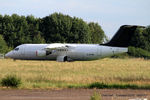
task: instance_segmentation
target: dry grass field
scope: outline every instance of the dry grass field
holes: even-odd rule
[[[69,85],[80,86],[90,84],[96,82],[104,83],[109,84],[131,84],[142,85],[146,85],[150,84],[150,60],[138,59],[140,58],[132,59],[134,58],[130,59],[129,58],[125,59],[118,59],[104,58],[106,59],[102,59],[93,61],[84,61],[66,62],[46,61],[42,61],[22,60],[18,60],[14,61],[11,59],[0,59],[0,80],[4,77],[8,75],[15,75],[21,78],[23,84],[19,87],[21,88],[65,88],[69,86]]]

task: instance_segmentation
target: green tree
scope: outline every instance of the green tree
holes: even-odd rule
[[[60,13],[55,13],[49,16],[47,16],[42,19],[42,23],[40,25],[40,29],[43,34],[44,32],[44,37],[46,41],[46,42],[50,43],[57,42],[67,42],[67,40],[66,40],[68,37],[70,33],[70,31],[72,24],[71,17],[67,16],[69,15],[64,15]]]
[[[4,33],[3,32],[3,17],[4,16],[0,15],[0,34]]]
[[[12,23],[13,21],[11,17],[7,15],[6,14],[3,18],[2,27],[2,34],[5,40],[6,41],[7,41],[9,46],[13,46],[10,44],[13,44],[13,41],[12,40],[14,35],[13,30],[14,28]],[[11,38],[12,38],[12,39],[11,40]]]
[[[42,37],[41,36],[39,32],[38,34],[34,36],[32,43],[45,43],[45,39]]]
[[[90,43],[89,26],[88,28],[88,26],[86,22],[85,22],[81,19],[74,17],[72,21],[72,27],[71,32],[73,33],[73,37],[74,36],[72,40],[75,40],[72,42],[77,43]]]
[[[144,49],[145,50],[150,51],[150,44],[149,46],[150,42],[150,27],[142,28],[138,27],[135,32],[134,34],[133,32],[134,35],[131,40],[130,43],[130,45],[135,47]]]
[[[41,35],[42,34],[39,30],[39,19],[35,18],[33,18],[35,17],[31,15],[26,17],[27,25],[27,29],[25,33],[25,36],[29,38],[28,40],[30,40],[25,42],[27,42],[31,43],[30,42],[32,43],[32,39],[39,34]]]
[[[15,28],[14,38],[11,39],[15,42],[13,42],[13,46],[15,47],[26,42],[27,40],[28,42],[27,34],[25,34],[29,32],[27,31],[28,27],[26,19],[24,16],[19,16],[15,14],[12,15],[13,20],[13,24]]]
[[[0,53],[6,53],[8,51],[8,47],[5,41],[6,40],[4,40],[2,35],[0,35]]]
[[[94,23],[92,22],[88,24],[88,25],[90,29],[91,42],[94,43],[99,43],[99,44],[104,42],[105,38],[106,40],[106,34],[105,36],[104,32],[101,27],[98,23]]]
[[[56,42],[60,42],[64,43],[62,42],[77,43],[90,43],[89,28],[86,22],[85,22],[81,19],[75,17],[73,18],[67,15],[64,15],[60,13],[55,13],[49,16],[44,17],[41,22],[40,26],[40,30],[43,34],[44,32],[44,37],[46,41],[46,42],[51,43]]]

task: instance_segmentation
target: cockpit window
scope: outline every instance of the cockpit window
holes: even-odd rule
[[[18,48],[13,49],[16,51],[17,51],[20,49]]]

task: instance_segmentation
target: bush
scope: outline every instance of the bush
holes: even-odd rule
[[[129,57],[128,53],[122,53],[120,54],[116,54],[111,56],[111,58],[121,58],[122,59],[129,58]]]
[[[101,100],[101,95],[97,94],[99,93],[94,92],[93,97],[92,95],[90,100]]]
[[[142,86],[134,84],[108,84],[96,82],[97,83],[88,84],[90,85],[86,87],[92,89],[94,88],[101,89],[150,89],[150,85]]]
[[[101,89],[108,88],[108,85],[103,83],[96,82],[91,84],[90,83],[89,88],[96,88]]]
[[[141,57],[146,59],[150,59],[150,52],[146,50],[143,49],[130,46],[129,48],[128,46],[128,53],[114,54],[116,55],[111,56],[111,58],[123,58],[136,57]]]
[[[2,79],[1,84],[3,86],[9,87],[18,88],[21,83],[21,79],[17,77],[15,76],[17,75],[8,75],[10,76],[6,76],[6,77]]]
[[[137,57],[141,57],[145,58],[150,59],[150,52],[149,52],[145,50],[140,48],[130,47],[128,49],[128,54],[131,56]]]

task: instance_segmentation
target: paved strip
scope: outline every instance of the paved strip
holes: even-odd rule
[[[140,100],[138,99],[144,100],[144,98],[147,98],[147,100],[150,100],[150,90],[138,90],[122,89],[116,90],[118,89],[69,89],[51,90],[18,90],[10,89],[12,90],[3,89],[5,90],[0,90],[0,100],[90,100],[90,97],[94,94],[92,93],[96,92],[102,95],[102,100],[127,100],[137,98],[134,100]]]

